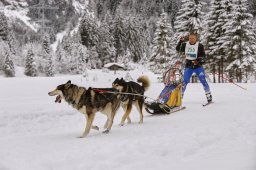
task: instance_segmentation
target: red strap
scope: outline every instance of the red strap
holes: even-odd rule
[[[108,92],[107,90],[102,90],[93,88],[94,91],[97,92],[101,93]]]

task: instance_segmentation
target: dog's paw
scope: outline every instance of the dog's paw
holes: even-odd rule
[[[83,135],[79,136],[76,138],[85,138],[85,136]]]
[[[120,123],[119,126],[124,126],[124,123]]]
[[[79,138],[84,138],[88,135],[86,134],[81,134],[83,135],[76,137]]]
[[[107,134],[111,131],[107,129],[104,131],[102,132],[105,134]]]
[[[97,126],[92,126],[92,129],[99,131],[99,127]]]

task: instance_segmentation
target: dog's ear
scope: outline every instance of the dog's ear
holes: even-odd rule
[[[117,77],[113,82],[113,84],[118,82],[119,80]]]
[[[71,80],[70,80],[65,84],[65,88],[69,88],[71,84]]]

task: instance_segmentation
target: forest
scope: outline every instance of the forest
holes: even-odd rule
[[[73,0],[69,1],[61,0],[38,0],[34,1],[26,0],[21,0],[15,3],[9,0],[3,0],[0,5],[0,74],[9,77],[15,77],[15,67],[24,67],[24,73],[28,76],[53,76],[57,74],[83,74],[88,69],[102,69],[105,64],[112,62],[123,63],[128,69],[131,63],[138,63],[148,68],[157,74],[161,74],[178,61],[182,61],[182,55],[176,49],[177,42],[181,36],[187,36],[191,31],[199,34],[199,40],[205,47],[207,58],[205,66],[207,73],[214,75],[214,82],[225,82],[226,77],[237,82],[245,82],[256,77],[256,0],[167,0],[84,0]],[[15,17],[21,12],[26,14],[21,17]],[[24,22],[26,18],[29,24]]]

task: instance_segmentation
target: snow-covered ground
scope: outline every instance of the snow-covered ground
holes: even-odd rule
[[[101,127],[100,131],[92,130],[88,137],[81,139],[77,137],[83,132],[85,119],[83,115],[66,104],[63,100],[61,104],[54,103],[55,98],[46,94],[57,86],[70,80],[75,84],[84,86],[105,87],[110,87],[113,80],[117,77],[125,76],[126,72],[104,73],[99,70],[88,72],[89,76],[87,80],[81,76],[59,76],[51,78],[42,77],[30,78],[22,76],[14,78],[0,78],[0,170],[103,170],[153,170],[157,169],[168,170],[256,170],[256,164],[256,89],[256,84],[240,84],[249,90],[245,91],[231,84],[210,84],[215,104],[203,108],[202,104],[205,100],[202,84],[189,84],[183,102],[187,109],[170,115],[162,116],[151,116],[145,112],[144,124],[138,124],[139,116],[135,108],[131,114],[132,124],[121,127],[119,125],[123,111],[119,110],[110,134],[101,134],[103,125],[106,119],[100,112],[95,119],[95,124]],[[149,76],[153,83],[145,95],[156,98],[164,85],[157,82],[156,75],[141,69],[129,72],[135,80],[141,73]]]

